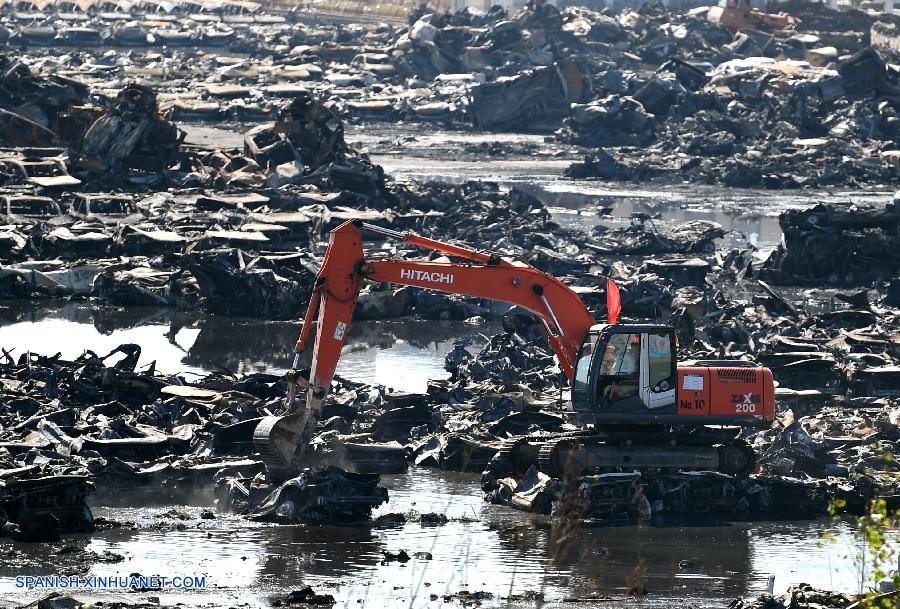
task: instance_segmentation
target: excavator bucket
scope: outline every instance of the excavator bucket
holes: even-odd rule
[[[298,385],[296,381],[298,377],[294,374],[289,373],[287,393],[285,399],[285,414],[265,417],[256,426],[253,436],[253,442],[267,468],[268,475],[271,480],[280,482],[297,476],[303,468],[305,455],[315,434],[318,417],[316,410],[297,404],[296,395]],[[294,369],[296,369],[299,358],[295,358]]]
[[[315,434],[318,417],[311,409],[303,409],[297,412],[281,416],[269,416],[262,419],[256,427],[253,437],[254,444],[267,468],[270,479],[277,481],[288,480],[298,475],[303,468],[304,456]]]

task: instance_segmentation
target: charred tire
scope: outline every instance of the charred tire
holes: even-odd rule
[[[719,471],[726,474],[734,476],[738,478],[746,478],[754,471],[756,464],[756,455],[754,450],[743,439],[737,439],[718,447],[719,457]]]

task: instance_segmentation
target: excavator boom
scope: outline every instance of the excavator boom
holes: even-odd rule
[[[304,350],[315,319],[317,319],[314,351],[307,405],[314,410],[319,409],[331,383],[364,279],[380,282],[411,286],[502,301],[521,306],[539,317],[547,329],[549,343],[559,360],[562,369],[571,381],[579,348],[589,329],[596,323],[576,293],[559,280],[524,263],[505,259],[494,253],[479,251],[438,241],[410,232],[401,232],[356,222],[345,222],[333,231],[313,292],[296,348],[298,354]],[[362,232],[365,228],[414,245],[460,258],[465,262],[411,260],[393,257],[365,257],[362,245]]]

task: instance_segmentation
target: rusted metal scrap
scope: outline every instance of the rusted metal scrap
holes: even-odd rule
[[[326,523],[350,524],[369,520],[372,510],[388,500],[388,490],[378,485],[379,475],[349,473],[334,467],[309,470],[286,482],[272,492],[254,512],[252,519],[272,522],[321,524]]]
[[[55,146],[58,141],[55,131],[61,114],[76,105],[85,103],[88,98],[88,88],[80,82],[57,75],[46,77],[35,75],[27,65],[18,58],[0,55],[0,146]]]
[[[94,122],[85,134],[78,166],[92,173],[101,173],[122,168],[129,168],[156,171],[164,169],[173,161],[186,135],[176,125],[162,116],[158,110],[156,93],[151,88],[132,83],[125,87],[112,102],[106,113]]]

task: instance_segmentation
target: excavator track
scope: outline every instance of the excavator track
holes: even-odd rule
[[[497,479],[507,477],[514,477],[522,475],[532,466],[537,466],[540,470],[544,471],[540,464],[540,450],[546,443],[594,435],[591,430],[577,430],[543,435],[517,436],[503,440],[497,452],[486,469],[485,475]]]
[[[523,474],[535,461],[536,451],[532,449],[531,443],[536,438],[528,436],[518,436],[503,440],[500,447],[488,466],[490,470],[496,477],[501,478]]]
[[[538,466],[540,471],[552,477],[560,478],[565,477],[572,477],[580,475],[587,467],[576,468],[575,464],[571,458],[565,465],[560,463],[559,456],[560,448],[577,444],[584,445],[591,442],[598,443],[603,441],[604,437],[599,434],[589,433],[580,433],[551,439],[541,445],[538,454]]]
[[[592,471],[613,471],[618,469],[637,470],[649,469],[700,470],[714,470],[740,478],[746,477],[754,471],[756,462],[755,451],[743,440],[737,438],[721,444],[694,442],[689,438],[682,438],[683,442],[678,442],[673,438],[648,434],[642,438],[636,434],[634,445],[625,442],[623,434],[602,432],[550,438],[539,444],[537,463],[540,471],[554,478],[573,478]]]
[[[553,477],[560,477],[560,473],[554,458],[556,451],[556,445],[562,440],[552,440],[542,444],[539,449],[538,465],[539,471]]]

